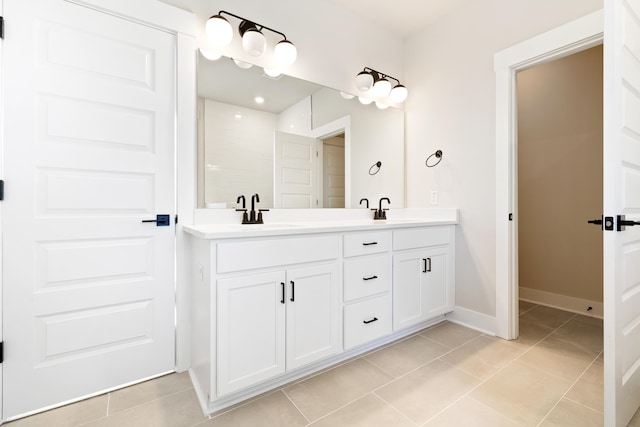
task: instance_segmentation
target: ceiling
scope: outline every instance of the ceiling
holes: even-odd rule
[[[391,3],[387,0],[329,0],[333,3],[345,9],[350,10],[365,20],[376,24],[404,38],[410,36],[423,29],[436,20],[467,3],[470,0],[395,0]]]
[[[320,1],[329,1],[342,8],[349,10],[366,21],[373,23],[386,29],[390,32],[404,38],[416,33],[423,29],[436,20],[472,0],[395,0],[391,3],[387,0],[316,0]],[[161,0],[161,1],[187,10],[194,11],[194,6],[205,5],[205,0]]]

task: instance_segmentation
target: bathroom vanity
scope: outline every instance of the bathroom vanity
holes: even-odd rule
[[[192,333],[192,362],[190,374],[205,412],[213,412],[385,344],[442,320],[454,308],[454,247],[457,210],[444,210],[434,217],[400,218],[381,221],[369,219],[275,222],[257,225],[225,224],[207,224],[185,227],[189,235],[191,253]]]

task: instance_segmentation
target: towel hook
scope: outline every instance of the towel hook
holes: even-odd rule
[[[434,153],[433,153],[426,159],[425,164],[426,166],[431,168],[436,166],[441,162],[443,154],[441,150],[438,150]],[[435,161],[435,163],[430,164],[429,162],[432,157],[436,156],[437,161]]]
[[[372,176],[376,174],[380,171],[382,163],[381,161],[378,161],[370,167],[369,171],[369,175],[373,175]],[[374,168],[378,168],[376,169],[374,171]]]

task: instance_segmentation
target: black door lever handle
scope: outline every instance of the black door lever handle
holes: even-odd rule
[[[140,222],[145,223],[156,223],[156,226],[160,227],[161,226],[169,226],[170,224],[170,215],[162,214],[156,215],[156,219],[152,220],[143,220]]]

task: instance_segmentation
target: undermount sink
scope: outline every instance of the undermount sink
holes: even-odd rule
[[[400,224],[413,223],[417,221],[413,219],[387,219],[385,220],[373,220],[374,223],[379,224]]]
[[[249,231],[262,230],[278,230],[294,228],[300,227],[300,224],[275,223],[269,223],[265,224],[236,224],[226,225],[225,227],[235,230]]]

